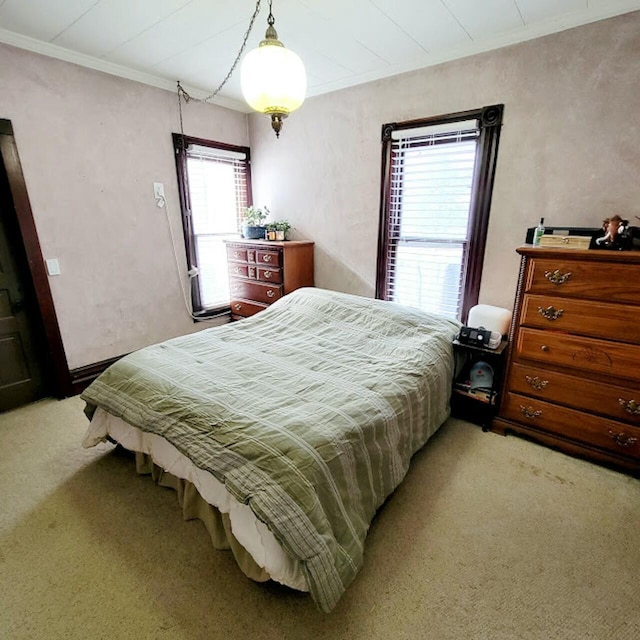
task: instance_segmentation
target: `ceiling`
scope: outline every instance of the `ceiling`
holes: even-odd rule
[[[308,96],[312,96],[534,38],[623,13],[640,9],[640,0],[273,0],[273,11],[280,40],[302,58],[308,74]],[[198,98],[212,92],[227,74],[240,47],[256,4],[254,0],[0,0],[0,41],[9,44],[152,85],[175,90],[177,79]],[[249,111],[241,96],[238,69],[214,102],[242,111]],[[269,0],[264,0],[247,45],[248,52],[264,38]]]

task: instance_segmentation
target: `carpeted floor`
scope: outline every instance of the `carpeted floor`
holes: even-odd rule
[[[200,521],[183,522],[175,494],[136,474],[132,460],[105,444],[88,451],[79,447],[87,423],[78,397],[61,401],[45,400],[0,416],[0,638],[8,640],[134,639],[138,640],[271,639],[373,639],[635,640],[640,637],[640,481],[516,438],[483,433],[477,426],[451,419],[415,458],[408,476],[375,519],[367,542],[365,566],[332,614],[320,614],[309,597],[276,585],[252,583],[238,570],[229,552],[214,550]]]

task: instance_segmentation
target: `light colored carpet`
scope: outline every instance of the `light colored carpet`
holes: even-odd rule
[[[516,438],[483,433],[477,426],[451,419],[415,458],[408,476],[375,519],[367,542],[365,567],[332,614],[321,614],[308,596],[271,584],[254,584],[239,572],[229,552],[214,550],[200,521],[183,522],[175,494],[136,474],[131,458],[113,453],[111,445],[83,451],[79,445],[87,424],[80,399],[45,400],[0,416],[0,638],[8,640],[145,639],[368,639],[596,639],[635,640],[640,637],[640,481]]]

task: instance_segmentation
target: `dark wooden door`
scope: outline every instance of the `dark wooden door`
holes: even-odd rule
[[[33,288],[4,168],[0,162],[0,411],[4,411],[41,398],[47,394],[46,374],[46,349],[44,345],[42,324],[39,317]]]

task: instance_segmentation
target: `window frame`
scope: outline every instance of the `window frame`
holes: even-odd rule
[[[175,157],[185,251],[188,271],[198,268],[195,237],[193,231],[190,196],[188,180],[187,160],[188,156],[187,151],[190,145],[196,145],[224,151],[229,151],[246,154],[246,178],[247,206],[253,205],[252,190],[250,148],[186,135],[179,133],[172,134]],[[190,278],[190,290],[193,316],[195,321],[232,312],[230,305],[208,308],[203,307],[200,290],[199,275]]]
[[[408,121],[384,124],[381,135],[382,145],[381,190],[376,281],[376,299],[386,299],[388,262],[390,234],[392,147],[392,135],[394,131],[454,123],[467,120],[476,119],[480,130],[476,152],[476,170],[473,177],[469,219],[470,230],[467,265],[463,265],[461,320],[466,323],[469,309],[478,303],[492,194],[497,162],[497,155],[504,108],[504,104],[497,104],[476,109]]]

